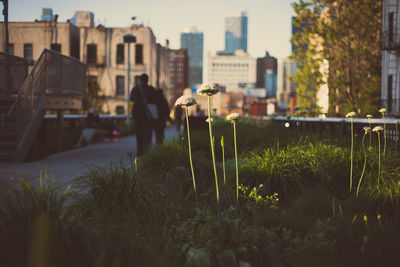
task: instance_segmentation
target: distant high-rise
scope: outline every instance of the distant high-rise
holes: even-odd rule
[[[196,84],[201,84],[203,80],[202,76],[203,70],[203,33],[199,31],[193,26],[185,28],[183,33],[181,33],[181,48],[186,48],[188,53],[189,59],[189,85],[192,86]]]
[[[247,53],[247,30],[248,20],[246,12],[241,12],[237,13],[230,14],[225,16],[225,53],[233,53],[237,50],[242,50]]]
[[[295,83],[290,80],[294,75],[296,71],[297,67],[296,62],[288,58],[278,59],[278,90],[276,94],[278,104],[280,109],[285,109],[287,105],[291,104],[291,99],[296,99],[296,87]]]
[[[277,59],[269,54],[268,50],[265,56],[261,58],[257,58],[257,74],[256,87],[259,88],[264,88],[270,93],[267,93],[267,97],[270,98],[275,98],[276,96],[276,90],[277,86],[276,82],[277,68]],[[272,71],[267,73],[267,69],[268,70]],[[268,77],[268,81],[266,80]]]

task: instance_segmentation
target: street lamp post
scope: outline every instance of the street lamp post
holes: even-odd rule
[[[130,43],[135,43],[136,41],[136,37],[131,34],[125,34],[123,37],[124,44],[125,43],[127,43],[127,91],[127,107],[126,111],[127,113],[126,122],[129,126],[130,123],[129,116],[130,96],[129,98],[130,82]]]

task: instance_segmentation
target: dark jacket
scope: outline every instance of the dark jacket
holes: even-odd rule
[[[143,97],[140,90],[139,90],[138,86],[137,86],[133,88],[131,92],[130,99],[133,103],[132,114],[134,119],[147,119],[147,109],[143,100]],[[147,85],[143,85],[142,87],[142,91],[147,102],[147,104],[156,104],[157,106],[157,99],[158,99],[156,91],[154,87]]]
[[[163,93],[162,89],[157,89],[159,90],[156,90],[158,98],[157,100],[158,116],[158,120],[162,122],[165,122],[170,119],[169,114],[170,116],[170,108],[168,103]]]

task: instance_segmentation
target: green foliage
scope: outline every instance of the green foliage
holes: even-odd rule
[[[333,115],[342,115],[354,110],[361,114],[376,114],[380,104],[381,54],[382,1],[370,0],[357,1],[339,0],[332,1],[324,0],[299,0],[292,4],[296,14],[295,25],[299,27],[303,27],[303,31],[292,36],[292,42],[300,48],[295,50],[292,57],[298,62],[299,67],[293,79],[297,85],[298,104],[317,113],[319,108],[315,106],[316,100],[316,94],[322,84],[326,84],[329,88],[329,113]],[[340,113],[335,112],[338,106]]]

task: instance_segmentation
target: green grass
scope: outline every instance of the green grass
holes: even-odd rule
[[[199,201],[196,205],[185,137],[156,146],[138,160],[138,171],[132,163],[115,162],[109,167],[91,166],[87,174],[76,179],[72,191],[66,192],[60,189],[51,177],[43,176],[43,184],[37,189],[24,179],[12,190],[1,190],[0,231],[1,257],[7,266],[22,266],[35,260],[43,260],[54,266],[191,266],[197,261],[209,262],[211,266],[233,266],[240,261],[248,262],[253,266],[276,266],[280,264],[287,266],[399,266],[398,250],[400,237],[400,215],[399,211],[400,189],[400,155],[388,146],[385,157],[381,158],[382,177],[378,186],[378,149],[367,150],[367,162],[363,180],[357,199],[355,191],[348,192],[348,176],[350,169],[350,152],[348,141],[311,135],[305,136],[300,132],[260,125],[250,121],[238,122],[237,127],[240,182],[244,188],[239,193],[239,209],[236,208],[235,164],[232,128],[227,122],[216,120],[213,131],[216,141],[225,136],[226,184],[220,181],[221,214],[218,221],[213,166],[210,157],[209,137],[205,131],[193,132],[191,142]],[[357,185],[364,163],[364,155],[359,140],[355,140],[353,182]],[[217,172],[223,178],[222,153],[220,146],[216,146]],[[32,242],[38,245],[32,250]]]

